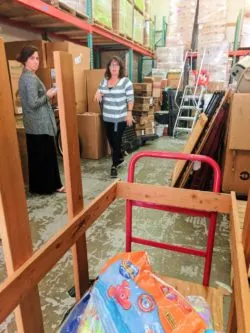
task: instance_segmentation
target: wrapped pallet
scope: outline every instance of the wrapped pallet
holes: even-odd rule
[[[144,29],[143,31],[144,25],[144,18],[142,14],[135,9],[134,10],[134,26],[133,37],[134,41],[139,42],[137,43],[143,44],[143,35]]]
[[[92,13],[94,21],[109,28],[112,28],[112,0],[93,0],[92,3]]]
[[[145,0],[145,15],[147,19],[152,19],[152,0]]]
[[[198,22],[199,26],[198,45],[199,48],[207,46],[211,44],[218,44],[226,39],[226,34],[227,12],[227,0],[214,0],[210,3],[205,0],[199,0],[199,9]]]
[[[240,47],[243,48],[249,48],[250,46],[250,8],[247,8],[244,12],[243,16],[243,20],[242,24],[240,40]]]
[[[139,10],[144,13],[145,9],[145,0],[134,0],[134,6]]]
[[[58,0],[60,1],[56,1],[56,3],[63,4],[68,7],[69,11],[70,9],[80,14],[86,15],[86,1],[88,0]]]
[[[183,64],[184,54],[184,46],[182,45],[175,45],[177,46],[173,46],[161,47],[157,48],[156,53],[157,65],[157,69],[159,69],[166,72],[167,73],[170,71],[180,71],[181,68]]]
[[[229,78],[228,58],[229,46],[226,36],[227,8],[227,0],[215,0],[210,3],[204,0],[200,0],[199,5],[199,11],[198,22],[199,26],[198,43],[198,52],[199,56],[198,61],[198,66],[202,61],[203,54],[205,54],[203,65],[203,69],[207,71],[209,76],[209,81],[211,85],[218,84],[225,89],[228,84]]]
[[[148,47],[152,49],[153,49],[154,45],[154,37],[153,39],[154,31],[154,25],[152,21],[150,20],[145,20],[144,25],[144,46]]]
[[[127,0],[113,0],[112,20],[113,24],[113,29],[114,31],[123,35],[131,39],[132,39],[133,35],[133,5]]]
[[[168,31],[166,41],[166,46],[176,46],[178,45],[183,46],[187,49],[191,48],[193,30],[195,18],[197,0],[170,0],[170,9],[168,25]]]

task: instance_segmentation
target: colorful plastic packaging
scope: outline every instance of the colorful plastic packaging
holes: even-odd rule
[[[85,307],[81,300],[71,313],[61,330],[60,333],[122,333],[172,333],[203,333],[208,326],[203,318],[199,315],[186,298],[169,285],[164,283],[160,278],[153,274],[149,263],[147,254],[144,252],[120,253],[107,262],[98,279],[94,285],[89,295],[85,296]],[[79,315],[80,311],[76,311],[77,307],[84,308],[82,315]]]

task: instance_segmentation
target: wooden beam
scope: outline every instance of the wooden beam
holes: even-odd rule
[[[159,186],[146,184],[132,183],[127,183],[120,181],[117,186],[117,197],[131,200],[135,200],[154,203],[162,205],[166,205],[176,207],[192,209],[203,211],[224,213],[229,214],[231,210],[231,204],[230,195],[225,194],[201,191],[185,189],[181,189],[164,186]]]
[[[43,14],[31,14],[33,15],[29,15],[23,16],[25,15],[20,16],[16,16],[11,18],[11,20],[19,22],[30,22],[34,21],[37,22],[41,20],[45,20],[49,21],[53,19],[52,18]]]
[[[236,314],[235,301],[234,294],[232,294],[230,302],[230,308],[228,317],[227,328],[226,332],[229,333],[236,333],[237,331],[237,321]]]
[[[95,221],[110,205],[116,198],[117,181],[112,184],[104,191],[73,219],[72,223],[67,224],[64,228],[55,235],[45,244],[38,250],[18,269],[0,285],[0,322],[2,322],[24,297],[53,267],[56,263],[72,246],[76,242],[80,240],[87,230]],[[32,333],[39,332],[41,331],[35,330],[24,331]]]
[[[244,223],[243,227],[242,240],[244,248],[246,263],[247,267],[249,267],[250,263],[250,240],[249,242],[250,234],[250,191],[249,189],[248,198],[245,214]]]
[[[250,332],[249,310],[250,308],[250,293],[249,289],[247,269],[245,260],[244,251],[242,240],[242,236],[240,228],[240,224],[238,214],[238,210],[236,196],[233,191],[231,194],[232,205],[232,209],[230,221],[231,232],[230,232],[232,260],[234,273],[234,279],[233,283],[234,287],[234,296],[236,307],[237,326],[238,332],[245,333]],[[249,243],[249,236],[248,241]]]
[[[33,251],[26,201],[24,185],[22,174],[20,155],[18,147],[16,128],[11,90],[8,73],[7,62],[5,54],[4,42],[0,39],[0,114],[0,122],[1,126],[0,135],[0,150],[1,154],[0,163],[0,222],[1,234],[7,272],[9,277],[32,255]],[[27,294],[24,294],[20,301],[19,306],[15,313],[16,323],[19,332],[43,332],[43,323],[40,305],[39,295],[37,286],[32,286]],[[4,301],[0,307],[5,307]]]
[[[67,195],[68,217],[70,224],[73,218],[83,209],[83,199],[81,173],[78,133],[76,114],[76,106],[73,67],[73,62],[72,55],[65,52],[60,52],[56,51],[54,54],[54,60],[56,75],[56,85],[58,89],[58,102],[63,154],[65,180]],[[74,277],[76,296],[77,302],[88,288],[89,284],[88,263],[86,238],[85,233],[76,243],[72,248]]]

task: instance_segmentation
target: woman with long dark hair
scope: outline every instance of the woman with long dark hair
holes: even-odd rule
[[[134,121],[132,115],[134,100],[133,84],[125,75],[124,63],[119,57],[115,56],[110,59],[107,65],[104,79],[100,84],[95,96],[95,100],[102,104],[102,113],[107,136],[112,152],[112,157],[111,178],[117,178],[117,169],[124,161],[121,150],[122,136],[126,126],[132,126]]]
[[[39,65],[39,56],[37,48],[31,45],[23,48],[17,60],[24,65],[24,69],[19,81],[19,91],[23,113],[23,119],[26,136],[28,157],[29,175],[29,189],[31,193],[44,194],[51,194],[55,192],[63,193],[65,190],[61,182],[59,173],[56,149],[55,144],[55,137],[57,132],[57,128],[54,113],[49,100],[56,95],[56,88],[51,88],[47,92],[44,85],[40,80],[35,73],[38,69]]]

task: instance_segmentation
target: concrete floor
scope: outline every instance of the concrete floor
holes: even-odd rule
[[[206,241],[207,233],[207,225],[205,219],[184,216],[163,212],[137,208],[134,212],[134,231],[136,235],[174,243],[180,245],[196,245],[198,249],[203,249]],[[87,232],[90,278],[96,277],[100,268],[106,260],[124,249],[125,243],[125,203],[121,200],[117,200]],[[71,252],[67,252],[52,271],[43,279],[39,285],[45,329],[46,333],[56,332],[65,312],[74,304],[74,299],[67,294],[67,290],[73,285]],[[50,196],[39,196],[27,194],[28,205],[34,250],[38,248],[60,229],[67,222],[66,205],[66,197],[63,193]],[[203,273],[203,260],[189,255],[178,254],[167,251],[147,248],[151,263],[154,269],[158,273],[196,282],[201,282]],[[217,282],[230,284],[230,264],[229,231],[227,216],[220,215],[218,219],[212,267],[211,284],[216,286]],[[113,181],[109,178],[110,166],[110,158],[104,158],[98,161],[85,160],[81,162],[84,198],[86,204],[93,199]],[[136,180],[145,183],[167,185],[175,162],[162,160],[145,159],[137,164]],[[181,151],[185,142],[167,137],[163,137],[146,145],[142,149]],[[0,325],[0,333],[5,332],[12,333],[16,331],[13,321],[13,315],[11,315],[6,322]],[[2,250],[0,246],[0,282],[6,277]],[[130,156],[127,156],[125,165],[119,172],[119,177],[124,181],[127,176],[127,167]],[[133,250],[144,248],[134,245]]]

